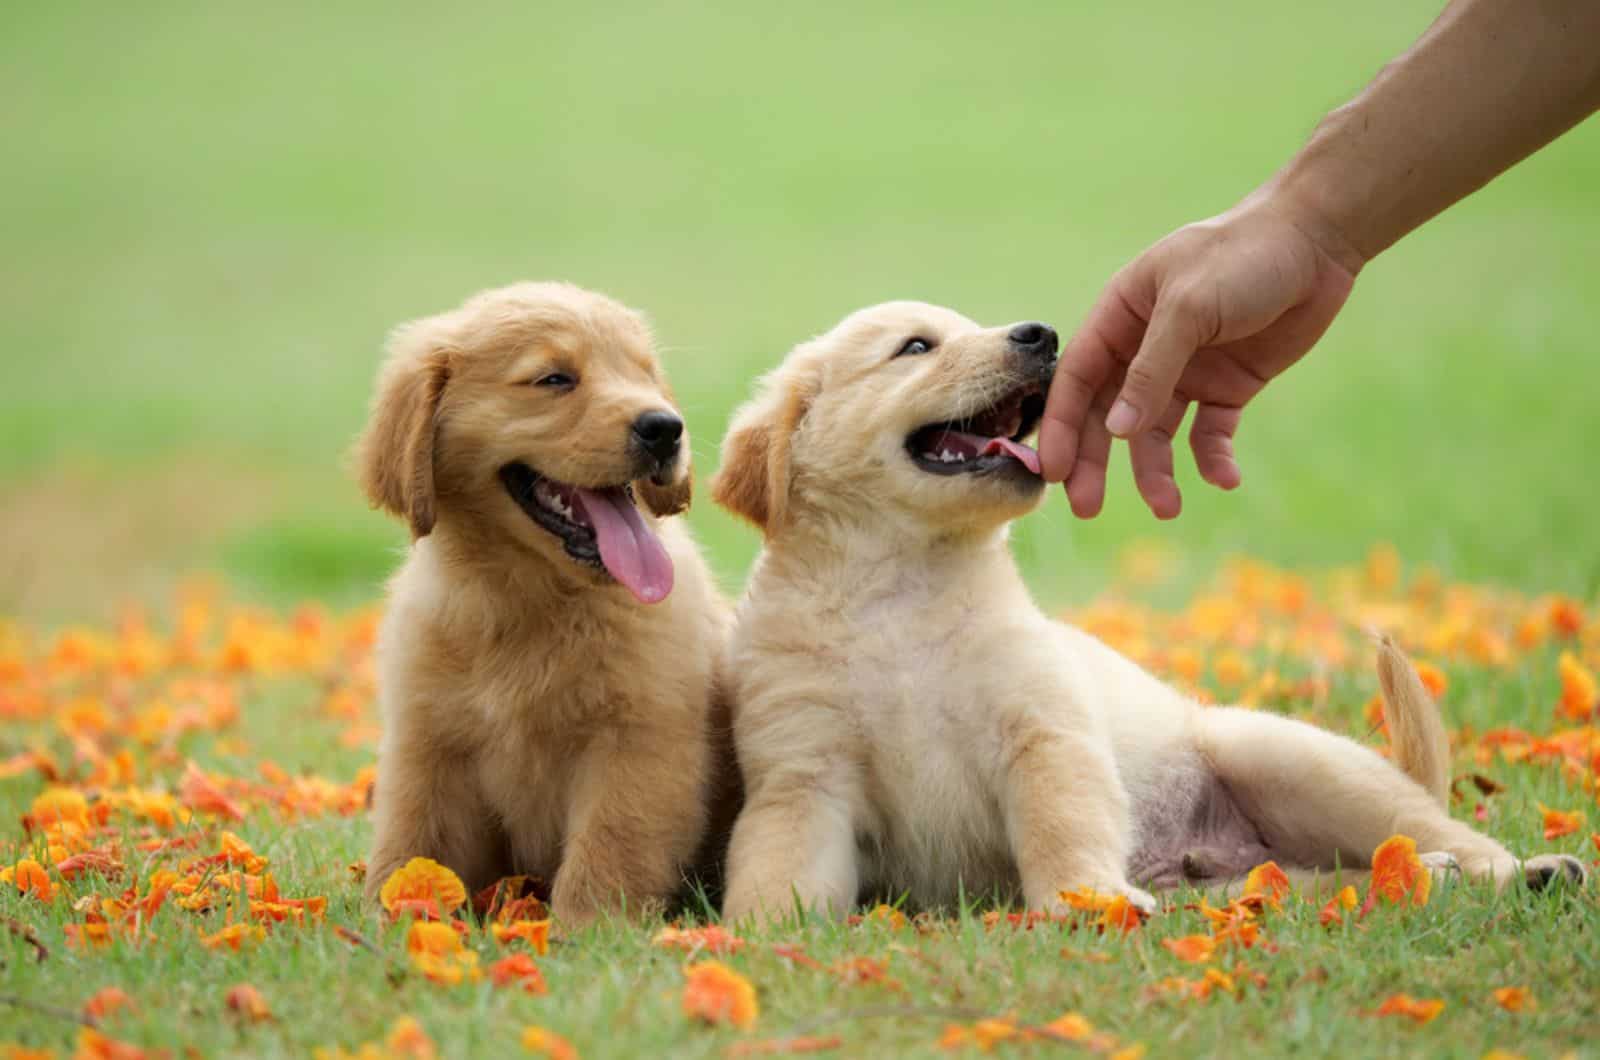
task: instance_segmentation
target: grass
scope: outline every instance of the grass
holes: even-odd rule
[[[0,617],[0,661],[12,629],[51,645],[54,630],[83,620],[108,628],[129,599],[162,608],[181,574],[216,569],[251,603],[365,605],[404,543],[398,527],[365,510],[343,464],[388,327],[509,279],[563,277],[607,290],[651,313],[706,477],[730,410],[788,347],[863,304],[897,296],[946,302],[985,322],[1040,317],[1068,330],[1115,267],[1174,226],[1224,208],[1278,166],[1324,110],[1346,98],[1433,17],[1437,0],[1297,8],[1255,0],[1216,5],[924,4],[914,12],[826,0],[773,12],[727,4],[479,5],[91,5],[73,0],[6,13],[0,38],[0,126],[9,148],[0,189]],[[1246,486],[1228,496],[1204,489],[1179,461],[1188,508],[1176,524],[1154,523],[1120,476],[1102,518],[1077,523],[1059,497],[1019,525],[1013,543],[1032,586],[1052,606],[1097,598],[1131,540],[1182,557],[1146,597],[1176,614],[1238,553],[1306,572],[1354,562],[1379,540],[1457,580],[1511,587],[1529,609],[1548,592],[1600,597],[1599,499],[1585,462],[1600,446],[1592,250],[1600,241],[1600,131],[1591,122],[1426,227],[1370,267],[1319,350],[1251,408],[1240,443]],[[1595,902],[1459,887],[1414,914],[1385,912],[1329,934],[1301,904],[1267,921],[1276,954],[1247,954],[1270,984],[1238,1001],[1148,999],[1150,984],[1184,969],[1157,941],[1197,930],[1193,915],[1175,911],[1124,940],[1081,931],[988,932],[966,911],[931,935],[810,923],[757,939],[733,961],[760,989],[760,1035],[840,1034],[850,1055],[932,1052],[945,1022],[970,1011],[1048,1020],[1071,1008],[1155,1055],[1235,1052],[1477,1056],[1493,1044],[1539,1054],[1592,1048]],[[401,938],[360,905],[344,868],[368,842],[361,817],[284,818],[258,809],[240,826],[291,894],[327,894],[329,922],[361,930],[381,956],[320,930],[279,931],[237,957],[200,948],[194,934],[222,920],[164,910],[152,941],[83,955],[62,945],[66,899],[44,909],[4,893],[0,910],[34,927],[53,952],[38,965],[20,937],[0,934],[0,1037],[68,1047],[76,1027],[17,1001],[75,1010],[96,987],[119,984],[140,1002],[107,1030],[146,1045],[265,1055],[371,1040],[411,1012],[449,1055],[506,1053],[528,1021],[568,1033],[587,1055],[718,1055],[737,1035],[692,1026],[677,1013],[681,955],[645,947],[640,930],[609,926],[552,951],[544,1000],[479,986],[446,991],[407,973]],[[167,686],[92,675],[0,680],[0,761],[42,744],[84,784],[62,725],[83,693],[107,702],[117,725],[89,743],[135,748],[138,785],[175,790],[186,757],[225,777],[254,776],[260,761],[347,782],[373,753],[322,711],[326,670],[227,676],[243,707],[236,726],[143,744],[120,727]],[[1508,724],[1551,731],[1556,647],[1546,644],[1491,666],[1429,639],[1450,617],[1438,599],[1409,642],[1449,669],[1451,720],[1477,731]],[[1535,804],[1594,807],[1553,765],[1476,764],[1464,738],[1461,763],[1506,782],[1487,827],[1521,850],[1583,850],[1583,833],[1545,844]],[[903,994],[786,966],[764,946],[781,934],[827,965],[849,953],[888,958]],[[688,516],[730,592],[758,547],[755,535],[704,502]],[[1268,703],[1367,738],[1358,710],[1372,684],[1360,665],[1334,670],[1328,698]],[[1445,998],[1446,1014],[1423,1028],[1362,1016],[1395,989]],[[237,980],[259,985],[279,1019],[241,1031],[221,1013],[221,991]],[[28,771],[0,779],[0,822],[25,813],[44,781]],[[1511,1017],[1486,1000],[1489,988],[1530,985],[1541,1008]],[[1472,619],[1509,638],[1516,617],[1497,605]],[[76,897],[117,887],[88,878],[68,885]],[[39,719],[17,713],[32,689],[45,697]],[[1062,959],[1063,945],[1110,960]]]
[[[111,807],[103,832],[0,829],[0,866],[33,854],[48,863],[88,846],[117,850],[126,869],[114,879],[49,872],[57,894],[47,903],[0,883],[0,914],[22,930],[0,934],[0,1040],[68,1050],[80,1032],[75,1016],[98,989],[117,986],[136,1006],[103,1020],[100,1032],[144,1048],[194,1048],[204,1055],[292,1055],[380,1040],[403,1015],[416,1019],[445,1056],[511,1055],[526,1025],[562,1033],[587,1057],[724,1056],[734,1044],[804,1035],[839,1038],[839,1055],[945,1055],[938,1043],[949,1025],[1008,1016],[1036,1026],[1075,1011],[1122,1046],[1142,1043],[1152,1055],[1270,1054],[1477,1057],[1492,1045],[1535,1056],[1592,1048],[1600,908],[1592,895],[1444,885],[1423,909],[1388,907],[1324,928],[1317,903],[1295,894],[1262,916],[1260,942],[1199,967],[1180,962],[1160,941],[1209,931],[1191,893],[1172,896],[1166,911],[1127,936],[1081,924],[1045,924],[1026,931],[984,922],[994,907],[980,901],[899,927],[873,917],[854,927],[810,918],[746,933],[744,950],[723,959],[755,985],[761,1016],[750,1031],[704,1027],[680,1011],[686,954],[648,945],[655,927],[611,922],[558,943],[538,961],[550,992],[541,998],[483,983],[439,986],[410,967],[404,929],[364,903],[347,867],[363,858],[371,835],[359,794],[375,736],[368,653],[371,612],[330,617],[313,606],[280,616],[187,593],[179,637],[158,617],[54,634],[19,624],[0,629],[0,821],[16,822],[51,785],[28,754],[43,751],[63,784]],[[1573,603],[1441,582],[1425,570],[1410,571],[1406,588],[1348,594],[1373,576],[1353,570],[1309,578],[1251,565],[1230,567],[1214,586],[1177,606],[1149,608],[1177,574],[1143,553],[1129,560],[1129,582],[1074,617],[1175,681],[1381,742],[1361,716],[1374,685],[1355,625],[1378,613],[1445,674],[1444,706],[1457,732],[1455,771],[1484,773],[1507,789],[1485,798],[1467,784],[1456,812],[1469,818],[1481,802],[1487,829],[1519,852],[1563,851],[1593,860],[1595,735],[1557,710],[1567,692],[1555,662],[1564,650],[1600,669],[1600,622],[1550,622]],[[205,913],[181,909],[174,894],[136,933],[99,948],[73,945],[68,929],[125,889],[148,894],[154,873],[217,850],[222,829],[234,830],[264,857],[285,898],[326,897],[326,918],[279,925],[239,953],[207,948],[201,940],[251,913],[226,895]],[[1395,992],[1445,1001],[1444,1013],[1426,1026],[1371,1013]],[[197,808],[191,819],[163,826],[128,809],[129,786]],[[226,990],[244,982],[260,990],[276,1018],[244,1026],[224,1009]],[[182,779],[191,760],[244,812],[238,821],[220,814]],[[1236,977],[1237,993],[1188,998],[1170,980],[1198,981],[1209,967]],[[891,983],[849,983],[829,968],[856,956],[882,961]],[[1589,826],[1546,841],[1539,806],[1588,812]],[[1536,1007],[1513,1015],[1490,998],[1496,987],[1528,987]],[[505,954],[475,925],[468,940],[483,966]],[[804,967],[773,952],[774,943],[799,944],[821,967]],[[1528,730],[1503,751],[1483,734],[1508,723]],[[191,848],[141,853],[139,840],[192,838]],[[232,701],[237,713],[197,711],[201,704]],[[37,960],[29,934],[50,950]]]

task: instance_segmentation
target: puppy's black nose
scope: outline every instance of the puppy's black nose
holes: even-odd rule
[[[1015,325],[1008,334],[1009,341],[1025,355],[1047,361],[1054,359],[1058,346],[1058,337],[1054,328],[1039,322],[1026,322]]]
[[[684,421],[674,413],[665,411],[650,411],[639,416],[632,425],[632,433],[642,448],[661,465],[666,465],[677,457],[684,428]]]

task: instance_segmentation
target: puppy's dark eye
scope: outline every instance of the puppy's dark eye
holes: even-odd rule
[[[935,344],[925,339],[918,337],[910,338],[896,353],[894,357],[924,354],[932,351]]]
[[[533,380],[534,386],[561,389],[570,389],[576,385],[577,380],[571,375],[560,372],[553,372]]]

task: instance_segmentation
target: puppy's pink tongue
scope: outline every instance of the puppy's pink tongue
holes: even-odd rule
[[[601,560],[606,569],[642,603],[653,604],[665,599],[673,587],[674,573],[671,560],[661,542],[648,526],[623,489],[615,488],[599,491],[577,488],[574,495],[582,510],[579,515],[590,523],[595,531]]]
[[[1022,463],[1026,468],[1037,476],[1042,472],[1038,453],[1032,448],[1014,441],[1006,437],[997,437],[989,440],[982,451],[982,455],[989,455],[1003,451]]]

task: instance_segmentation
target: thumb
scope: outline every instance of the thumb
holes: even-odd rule
[[[1153,426],[1168,407],[1183,371],[1203,340],[1201,316],[1191,298],[1178,294],[1158,299],[1138,352],[1129,365],[1122,388],[1106,419],[1106,426],[1113,435],[1124,438],[1139,434]]]

